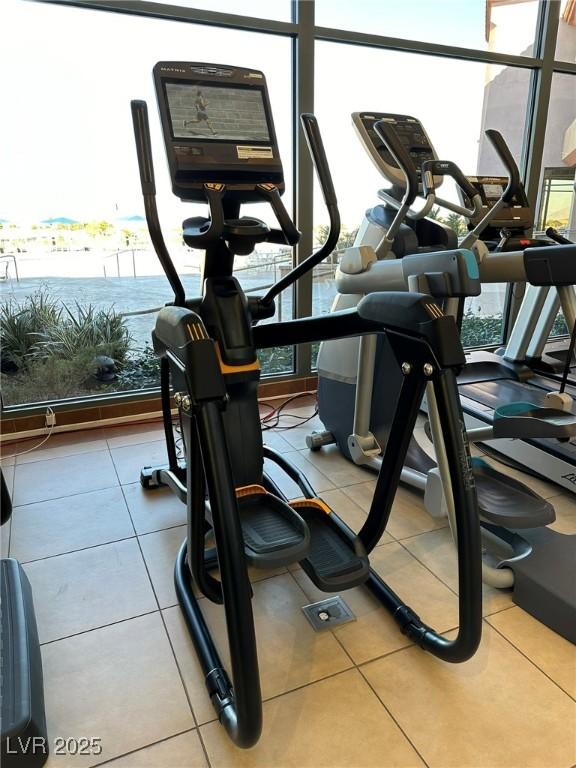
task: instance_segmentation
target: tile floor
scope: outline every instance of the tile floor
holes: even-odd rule
[[[360,588],[344,594],[358,621],[316,635],[301,613],[301,606],[322,596],[298,567],[252,574],[264,707],[264,731],[260,743],[251,751],[234,750],[214,718],[171,583],[174,558],[185,531],[184,507],[166,489],[145,493],[138,483],[140,466],[165,459],[159,424],[54,436],[43,449],[3,462],[14,501],[13,521],[2,528],[2,551],[21,560],[33,586],[42,651],[49,736],[101,738],[102,754],[95,756],[51,756],[47,765],[95,766],[105,763],[116,768],[194,768],[202,766],[316,767],[415,766],[474,768],[570,768],[576,764],[576,649],[514,606],[508,593],[485,588],[483,641],[475,658],[464,665],[445,665],[409,644],[382,608]],[[445,522],[429,518],[416,494],[400,489],[387,532],[371,558],[373,564],[428,622],[448,634],[457,626],[455,559]],[[354,528],[364,520],[374,486],[373,475],[346,462],[333,448],[312,455],[304,445],[311,424],[285,432],[269,432],[264,437],[306,471],[323,498]],[[549,484],[527,479],[557,505],[559,530],[576,534],[576,501]],[[204,600],[205,614],[226,660],[227,656],[221,609]],[[286,480],[281,487],[294,495],[297,489]]]

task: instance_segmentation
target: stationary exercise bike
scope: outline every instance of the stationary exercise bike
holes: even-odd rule
[[[302,125],[330,216],[330,232],[323,246],[282,278],[261,297],[247,297],[232,274],[235,254],[250,254],[258,242],[294,245],[300,236],[281,202],[284,180],[264,74],[239,67],[180,62],[160,62],[153,71],[173,191],[183,201],[208,203],[209,215],[185,219],[182,233],[187,246],[204,249],[201,297],[188,299],[166,248],[158,219],[146,102],[131,102],[141,182],[150,236],[174,292],[174,302],[159,312],[153,333],[154,350],[161,360],[161,387],[169,466],[144,469],[141,480],[146,487],[168,484],[187,505],[188,531],[175,565],[176,590],[216,714],[235,744],[247,748],[257,743],[262,727],[262,708],[248,566],[270,568],[298,562],[318,589],[334,593],[363,584],[393,616],[405,635],[446,662],[461,662],[473,656],[481,637],[480,541],[475,489],[456,386],[456,373],[465,360],[454,319],[444,316],[430,296],[418,293],[372,294],[349,311],[279,323],[257,324],[274,316],[274,298],[331,253],[340,235],[337,203],[317,123],[312,115],[302,115]],[[386,335],[404,379],[371,509],[361,530],[356,534],[318,497],[303,474],[280,454],[262,444],[257,396],[259,374],[258,349],[375,333]],[[426,625],[370,566],[369,555],[385,531],[424,388],[432,385],[450,467],[458,551],[460,628],[455,639],[447,639]],[[224,605],[231,661],[231,676],[225,671],[192,585],[208,599]],[[194,95],[200,85],[211,105],[214,136],[189,136],[182,127],[194,109]],[[264,458],[274,462],[300,487],[302,498],[289,500],[263,470]],[[242,203],[267,202],[279,225],[273,229],[259,219],[240,215]],[[186,463],[178,462],[172,425],[170,385],[180,416]],[[207,533],[212,535],[216,546],[207,547]],[[219,580],[210,572],[218,567]]]

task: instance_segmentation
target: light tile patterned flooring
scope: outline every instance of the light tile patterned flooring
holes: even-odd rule
[[[115,768],[193,768],[207,766],[317,767],[414,766],[477,768],[569,768],[576,763],[576,649],[514,606],[509,593],[485,588],[483,640],[475,659],[463,665],[446,665],[409,644],[383,609],[361,588],[344,594],[358,621],[316,635],[300,612],[303,604],[323,597],[298,567],[252,574],[264,708],[264,728],[261,742],[249,752],[233,749],[214,717],[176,600],[172,582],[174,556],[186,530],[184,506],[165,489],[144,493],[138,482],[140,467],[166,459],[159,424],[54,436],[42,449],[3,463],[15,504],[12,521],[1,529],[2,551],[21,560],[32,584],[42,649],[48,730],[52,743],[55,737],[101,737],[103,753],[97,757],[51,756],[48,765],[92,766],[106,762]],[[371,557],[372,564],[430,624],[449,635],[457,625],[455,557],[445,523],[428,517],[417,494],[400,488],[387,532]],[[355,529],[363,523],[373,491],[374,476],[344,460],[334,448],[311,454],[304,443],[310,424],[287,432],[266,432],[265,439],[304,469],[321,496]],[[559,530],[576,534],[576,500],[543,481],[524,479],[556,503]],[[204,611],[225,660],[227,653],[221,608],[203,600]],[[296,495],[295,485],[284,479],[282,488]]]

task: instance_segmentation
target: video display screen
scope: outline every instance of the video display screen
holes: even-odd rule
[[[484,183],[482,187],[487,200],[498,200],[502,196],[503,190],[502,185],[498,184],[490,184]]]
[[[228,140],[232,142],[263,142],[270,141],[270,136],[262,91],[257,88],[234,88],[207,86],[201,84],[177,83],[166,83],[166,91],[173,135],[176,139]]]

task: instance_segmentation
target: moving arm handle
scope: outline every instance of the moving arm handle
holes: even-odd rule
[[[507,203],[511,202],[517,193],[521,188],[521,181],[518,167],[501,133],[494,129],[487,129],[485,133],[505,167],[509,177],[508,184],[502,196],[502,200]]]
[[[204,190],[209,208],[209,225],[207,230],[194,234],[195,244],[196,247],[205,247],[211,243],[216,242],[223,233],[225,220],[222,200],[225,190],[225,185],[217,183],[205,183]]]
[[[574,244],[570,240],[559,233],[556,229],[552,227],[548,227],[545,232],[546,236],[552,240],[560,244]]]
[[[144,201],[146,218],[150,236],[156,252],[174,293],[174,303],[178,306],[183,306],[185,302],[185,291],[165,244],[159,220],[155,195],[156,193],[147,106],[146,102],[141,100],[132,100],[131,109],[141,185]]]
[[[321,187],[325,203],[328,208],[332,206],[337,206],[337,199],[322,139],[319,128],[317,118],[312,114],[304,112],[301,116],[301,122],[309,149]]]
[[[277,187],[272,184],[259,184],[257,187],[258,192],[268,201],[272,208],[280,226],[280,230],[272,229],[266,241],[281,244],[295,245],[300,240],[300,233],[292,221],[282,201]]]
[[[132,100],[131,107],[134,129],[136,148],[141,185],[143,195],[156,195],[153,161],[152,156],[147,106],[146,102],[141,100]]]
[[[452,161],[428,160],[422,163],[422,180],[424,193],[427,198],[432,197],[433,201],[446,208],[469,218],[479,216],[482,211],[482,200],[478,191],[471,183],[456,164]],[[435,190],[434,176],[450,176],[469,199],[473,207],[470,209],[436,197]]]
[[[411,206],[418,195],[419,189],[419,183],[417,170],[412,158],[406,148],[402,143],[393,125],[383,119],[374,123],[373,128],[388,150],[406,177],[406,191],[402,203],[404,205]]]
[[[303,113],[301,117],[301,123],[320,183],[330,218],[329,234],[326,240],[319,250],[308,257],[301,262],[269,289],[259,302],[263,305],[269,305],[277,295],[288,287],[332,253],[337,244],[340,234],[340,217],[337,204],[337,200],[317,120],[313,114]]]

